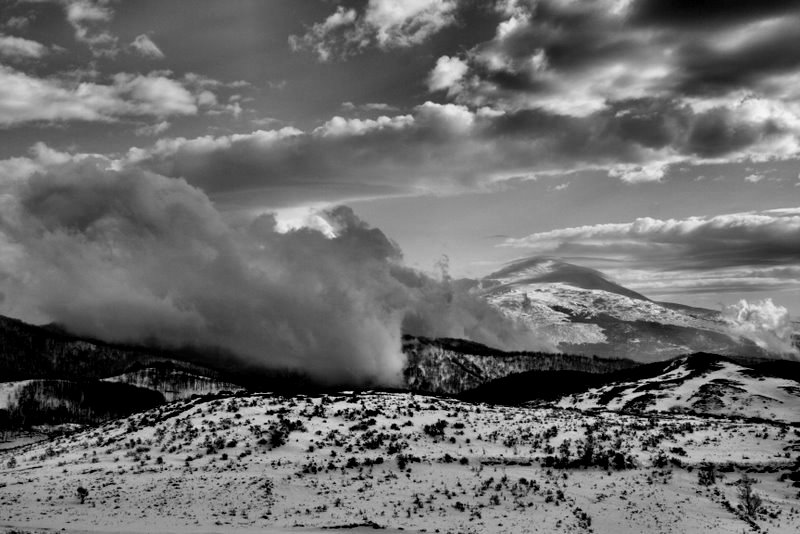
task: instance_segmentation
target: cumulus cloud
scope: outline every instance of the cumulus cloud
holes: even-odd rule
[[[456,93],[460,91],[460,83],[468,69],[467,64],[457,57],[442,56],[437,61],[436,65],[429,75],[428,86],[431,91],[436,91],[445,90]]]
[[[156,59],[164,59],[165,55],[158,46],[154,43],[150,37],[145,34],[139,34],[130,45],[137,53],[145,57]]]
[[[794,2],[778,1],[756,9],[720,2],[704,2],[702,8],[679,1],[660,7],[648,0],[579,2],[509,0],[493,3],[500,20],[492,38],[460,53],[457,57],[441,56],[429,73],[428,84],[430,91],[445,91],[454,102],[472,107],[488,106],[511,115],[532,112],[551,117],[551,137],[561,136],[573,119],[580,120],[588,131],[606,130],[621,137],[614,163],[594,162],[627,182],[660,181],[673,163],[736,162],[796,158],[800,152],[800,93],[796,89],[800,71],[800,35],[796,30],[800,20],[800,7]]]
[[[0,202],[0,309],[2,313],[36,321],[54,321],[77,333],[111,341],[132,342],[150,341],[161,346],[221,350],[254,369],[296,369],[323,381],[392,384],[398,380],[404,361],[400,350],[403,331],[424,335],[463,337],[507,348],[544,347],[529,329],[513,323],[479,299],[445,279],[437,280],[403,266],[400,249],[379,230],[368,226],[345,207],[318,214],[317,226],[279,230],[273,215],[262,215],[234,224],[224,219],[204,193],[183,181],[144,171],[116,169],[114,163],[102,156],[70,157],[59,153],[49,154],[40,146],[37,172],[23,171],[17,180],[4,182]]]
[[[359,53],[369,46],[377,46],[384,49],[407,47],[421,43],[437,32],[455,21],[454,13],[458,3],[454,0],[370,0],[363,10],[338,6],[335,12],[328,16],[324,21],[316,23],[301,36],[292,35],[288,41],[294,50],[308,49],[314,51],[320,60],[326,61],[335,57],[343,57]]]
[[[147,75],[120,73],[113,76],[108,84],[84,82],[76,85],[56,78],[38,78],[0,64],[0,125],[9,125],[33,121],[61,121],[65,120],[110,121],[122,116],[147,116],[166,117],[172,115],[189,115],[197,113],[196,97],[180,83],[160,73],[152,73]]]
[[[13,59],[37,59],[46,55],[49,51],[47,47],[35,41],[19,37],[0,34],[0,56]]]
[[[792,344],[792,335],[794,330],[788,310],[784,307],[776,305],[769,299],[752,302],[742,299],[737,303],[723,308],[723,316],[729,323],[733,334],[753,340],[762,348],[773,353],[800,356],[800,351]]]

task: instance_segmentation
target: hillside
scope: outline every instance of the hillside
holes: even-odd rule
[[[12,318],[0,316],[0,380],[7,382],[31,379],[92,380],[124,373],[133,367],[166,364],[189,371],[213,376],[220,373],[189,361],[188,353],[174,352],[169,354],[157,349],[116,345],[73,336],[57,328],[31,325]]]
[[[408,359],[404,373],[405,387],[413,391],[443,394],[459,394],[511,375],[530,372],[575,371],[591,374],[600,374],[635,367],[638,363],[624,359],[610,359],[564,354],[552,354],[537,352],[503,352],[476,343],[452,339],[437,339],[417,338],[405,336],[403,350]]]
[[[57,329],[36,326],[0,316],[0,429],[71,423],[95,423],[129,414],[162,403],[202,395],[244,389],[289,392],[314,392],[328,389],[297,374],[277,370],[236,368],[229,365],[215,353],[206,354],[195,351],[169,351],[144,347],[121,346],[78,338]],[[406,336],[402,344],[407,360],[402,387],[414,391],[442,394],[457,394],[512,374],[529,371],[575,370],[592,373],[603,373],[635,366],[635,362],[558,354],[532,353],[508,353],[468,341],[451,339],[436,340]],[[121,400],[103,405],[102,398],[107,395]]]
[[[800,363],[788,361],[746,365],[719,356],[707,354],[696,354],[674,360],[660,369],[654,369],[653,375],[633,380],[614,381],[559,400],[558,406],[581,409],[601,409],[639,413],[662,412],[685,412],[800,422]]]
[[[327,390],[327,386],[316,384],[299,375],[277,370],[233,368],[229,361],[215,353],[204,354],[196,351],[168,351],[143,347],[121,346],[78,338],[56,329],[34,326],[0,316],[0,430],[27,428],[38,425],[93,424],[192,396],[239,390],[313,393]],[[400,388],[417,392],[452,395],[483,401],[516,403],[532,400],[556,400],[564,395],[582,393],[588,389],[604,387],[611,382],[653,377],[662,368],[645,366],[632,359],[534,352],[505,352],[473,342],[455,339],[433,339],[405,336],[402,347],[407,359]],[[633,299],[645,306],[658,306],[648,300]],[[107,396],[119,400],[104,403]],[[593,345],[584,344],[580,347],[585,350]],[[660,355],[668,360],[669,352]],[[531,277],[530,266],[525,276]],[[632,299],[618,294],[619,299]]]
[[[776,533],[796,533],[800,527],[795,477],[798,436],[784,424],[707,419],[684,415],[656,418],[610,413],[586,414],[571,410],[483,405],[411,394],[345,394],[289,397],[254,395],[182,401],[44,443],[0,453],[0,526],[15,532],[67,528],[75,532],[283,532],[317,532],[328,528],[356,532],[384,528],[391,532],[590,532],[628,534],[645,532],[710,533],[737,532],[757,528]],[[738,507],[737,489],[747,474],[764,503],[750,519]],[[83,505],[75,492],[81,486],[88,491]]]

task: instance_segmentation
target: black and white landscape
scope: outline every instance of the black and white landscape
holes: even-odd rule
[[[141,0],[0,0],[0,531],[11,533],[368,532],[796,533],[800,529],[800,200],[800,3],[792,1],[522,0]]]

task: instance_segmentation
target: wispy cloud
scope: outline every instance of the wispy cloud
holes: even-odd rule
[[[61,0],[64,5],[67,20],[74,30],[76,40],[87,45],[95,56],[115,56],[119,53],[118,38],[107,30],[105,25],[112,20],[114,13],[112,6],[116,0]]]
[[[148,35],[144,34],[139,34],[130,45],[137,53],[145,57],[156,59],[164,59],[165,56],[161,49],[156,45]]]
[[[49,50],[46,46],[38,42],[20,37],[0,34],[0,56],[15,59],[38,59],[48,54]]]

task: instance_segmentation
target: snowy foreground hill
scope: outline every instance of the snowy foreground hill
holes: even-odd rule
[[[168,404],[68,436],[0,453],[0,527],[12,533],[64,529],[71,532],[317,532],[331,527],[353,532],[382,529],[391,532],[573,532],[632,533],[799,532],[800,524],[800,427],[783,422],[668,414],[658,416],[580,411],[555,407],[497,406],[403,393],[369,393],[286,397],[263,394],[198,398]],[[748,485],[761,502],[740,499],[739,492]],[[80,486],[89,491],[82,505],[76,491]],[[749,515],[743,504],[754,504]]]

